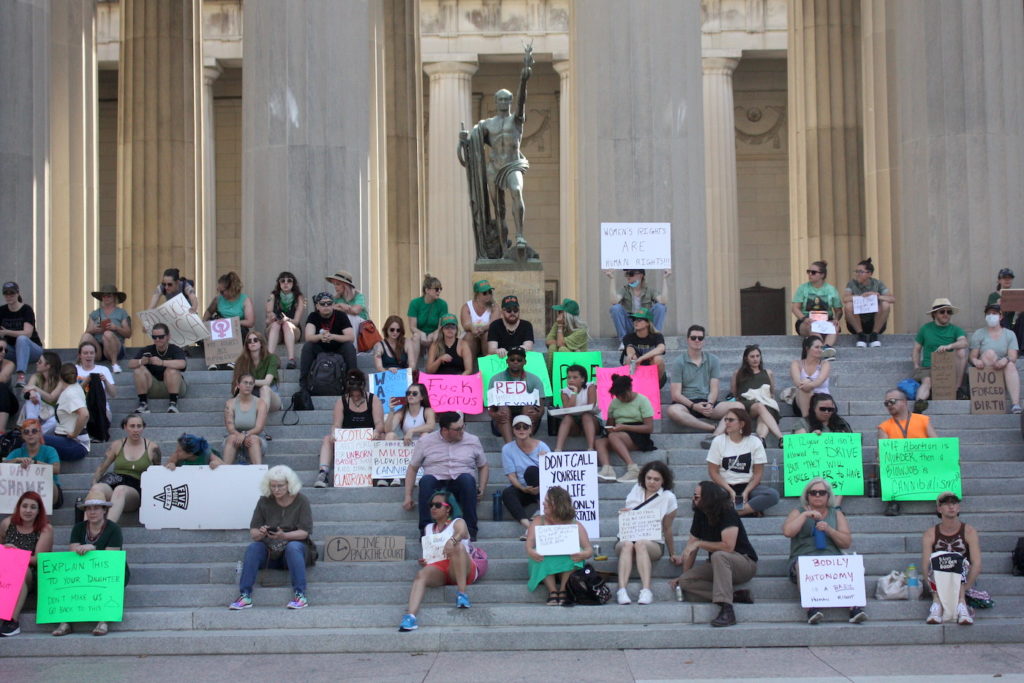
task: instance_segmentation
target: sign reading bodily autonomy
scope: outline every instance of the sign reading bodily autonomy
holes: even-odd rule
[[[148,529],[174,528],[185,529],[248,529],[253,510],[260,496],[260,483],[268,468],[266,465],[222,465],[214,469],[207,466],[180,466],[173,470],[162,467],[151,467],[142,473],[141,482],[142,489],[138,520]]]
[[[866,606],[865,580],[862,555],[844,555],[800,556],[798,565],[801,602],[803,608]]]
[[[633,391],[645,395],[650,401],[653,409],[654,419],[661,419],[661,395],[657,368],[651,364],[646,366],[637,366],[633,375]],[[602,419],[607,419],[608,411],[612,398],[608,392],[611,387],[613,374],[630,375],[629,365],[615,368],[596,368],[598,387],[598,401]]]
[[[941,438],[899,439],[880,439],[878,445],[879,467],[883,501],[935,500],[938,495],[945,491],[953,491],[958,497],[962,496],[959,456],[959,439],[955,437]]]
[[[443,375],[420,372],[418,381],[426,387],[431,406],[436,412],[457,411],[467,414],[478,414],[483,412],[484,408],[481,373],[476,373],[472,375]]]
[[[593,451],[563,451],[541,454],[539,460],[539,479],[540,499],[542,506],[550,486],[559,486],[567,491],[572,500],[576,513],[576,519],[584,525],[590,538],[598,538],[600,534],[599,519],[597,467],[597,453]]]
[[[671,223],[630,223],[602,222],[601,227],[601,269],[628,269],[637,268],[666,269],[671,268]]]
[[[784,445],[785,496],[800,496],[805,486],[811,479],[820,476],[829,481],[836,495],[864,495],[864,486],[861,435],[857,433],[824,433],[820,435],[805,433],[785,436]]]
[[[52,514],[53,474],[51,465],[47,464],[32,463],[25,467],[18,463],[2,463],[0,467],[0,514],[9,514],[13,513],[18,500],[26,492],[33,491],[39,494],[43,500],[44,508],[48,514]]]
[[[552,392],[551,384],[547,369],[546,362],[542,353],[533,351],[526,351],[525,371],[534,374],[541,380],[545,396],[551,396]],[[507,370],[507,364],[506,360],[495,355],[489,355],[478,358],[478,364],[482,378],[482,386],[485,388],[489,387],[491,377],[498,373]],[[491,405],[488,401],[484,405]]]
[[[123,616],[126,552],[122,550],[93,550],[82,555],[72,552],[39,553],[37,557],[38,580],[37,623],[116,621],[121,621]]]
[[[207,338],[209,333],[206,326],[198,314],[191,311],[190,304],[187,298],[183,294],[179,294],[154,309],[149,309],[137,312],[136,317],[141,322],[146,333],[150,334],[154,325],[162,322],[169,327],[171,343],[180,346],[185,346]]]
[[[369,390],[377,396],[383,407],[385,415],[397,410],[402,406],[392,407],[392,398],[404,399],[406,391],[411,384],[412,370],[408,369],[400,369],[396,372],[386,371],[370,374],[369,378],[370,382]]]
[[[552,390],[553,406],[562,407],[562,389],[566,387],[567,368],[572,365],[579,365],[585,368],[587,373],[586,383],[596,381],[596,368],[600,367],[602,362],[601,352],[597,351],[575,352],[567,352],[555,351],[552,357]]]
[[[25,550],[0,546],[0,619],[7,620],[11,618],[25,580],[26,573],[32,553]]]

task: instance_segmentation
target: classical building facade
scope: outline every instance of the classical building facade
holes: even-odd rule
[[[469,298],[474,254],[465,172],[455,156],[459,130],[493,114],[495,90],[516,88],[524,45],[532,43],[535,59],[522,146],[531,166],[526,175],[526,236],[543,262],[542,297],[576,297],[595,334],[609,335],[607,280],[599,272],[599,226],[602,221],[671,222],[673,273],[649,275],[670,296],[669,334],[701,321],[715,334],[739,334],[745,312],[741,291],[757,284],[781,291],[767,318],[790,328],[786,302],[812,259],[830,261],[830,281],[841,289],[857,261],[870,255],[898,298],[893,328],[916,329],[933,297],[946,296],[969,311],[962,324],[973,327],[1000,266],[1023,267],[1019,244],[1024,203],[1024,22],[1020,0],[287,0],[10,0],[0,4],[0,49],[17,58],[0,60],[0,194],[6,237],[0,258],[3,280],[15,279],[38,312],[45,341],[52,346],[73,345],[93,304],[88,292],[112,281],[129,293],[129,310],[143,309],[163,269],[174,266],[196,279],[204,301],[213,295],[217,275],[235,269],[260,306],[279,270],[295,271],[308,294],[327,287],[322,276],[342,268],[354,273],[375,318],[404,311],[426,271],[441,278],[452,307]]]

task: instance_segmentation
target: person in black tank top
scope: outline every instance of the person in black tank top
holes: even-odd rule
[[[448,314],[441,317],[439,324],[441,333],[429,348],[426,369],[427,373],[456,375],[461,374],[471,374],[473,370],[472,352],[465,340],[458,337],[458,321],[454,315]]]
[[[330,466],[334,459],[334,429],[370,428],[373,430],[371,438],[375,440],[382,439],[385,433],[385,425],[382,405],[376,395],[367,392],[367,381],[365,373],[357,369],[346,372],[345,392],[335,403],[331,429],[322,442],[319,459],[319,472],[314,486],[318,488],[327,488]]]

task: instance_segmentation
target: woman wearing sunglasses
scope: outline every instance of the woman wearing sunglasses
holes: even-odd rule
[[[789,576],[791,582],[798,583],[799,556],[839,555],[851,546],[852,538],[846,517],[836,504],[831,484],[823,477],[815,477],[806,484],[801,495],[801,507],[790,512],[782,527],[783,535],[790,539]],[[858,625],[867,619],[863,605],[848,607],[848,622]],[[808,624],[816,624],[823,620],[824,614],[819,608],[809,608],[806,614]]]
[[[365,373],[357,369],[353,369],[346,373],[344,394],[336,401],[333,411],[332,425],[327,435],[323,438],[319,459],[319,470],[314,487],[319,488],[329,487],[329,469],[334,460],[335,429],[372,429],[371,439],[382,439],[386,433],[382,405],[376,394],[367,391],[367,381]]]
[[[411,362],[415,365],[418,361],[420,354],[430,346],[441,335],[440,328],[440,320],[448,314],[448,303],[440,297],[442,290],[441,280],[427,273],[422,283],[422,296],[410,301],[407,312],[409,329],[409,339],[407,343],[407,352]]]
[[[502,449],[502,460],[503,470],[509,482],[509,486],[502,491],[501,496],[503,503],[514,519],[525,528],[520,540],[525,542],[530,520],[525,508],[539,503],[539,456],[551,452],[546,443],[532,437],[532,421],[527,415],[518,415],[513,420],[512,427],[514,440],[504,445]]]
[[[385,438],[389,440],[399,439],[399,431],[406,447],[412,445],[414,439],[423,434],[427,434],[433,431],[436,425],[435,414],[430,404],[425,385],[417,383],[410,385],[405,394],[404,402],[395,396],[391,400],[391,412],[386,423],[388,432]],[[382,479],[375,482],[376,486],[402,486],[405,481],[401,478],[394,478],[389,481]]]
[[[440,320],[440,326],[436,337],[429,347],[426,368],[426,372],[434,374],[459,375],[468,375],[473,373],[473,358],[469,344],[465,339],[458,336],[458,321],[454,315],[446,314]]]
[[[793,296],[791,310],[796,319],[795,330],[800,336],[805,337],[816,333],[811,329],[815,317],[825,318],[833,324],[833,333],[824,334],[825,349],[823,357],[828,360],[836,356],[833,346],[836,342],[839,322],[843,316],[842,299],[834,286],[826,282],[827,274],[827,261],[815,261],[807,268],[808,281],[800,285]]]
[[[797,434],[812,433],[816,434],[840,432],[845,433],[852,433],[852,429],[845,419],[839,416],[835,400],[829,393],[819,393],[812,396],[807,416],[801,419],[793,433]]]
[[[60,459],[56,450],[52,447],[45,444],[40,421],[36,419],[27,419],[20,424],[21,434],[24,442],[22,446],[11,451],[5,459],[6,462],[20,464],[24,469],[33,464],[42,464],[51,465],[53,472],[52,509],[59,509],[63,504],[62,489],[60,483]]]
[[[386,319],[383,329],[384,334],[382,340],[376,343],[373,350],[375,367],[377,372],[389,371],[394,373],[409,367],[404,324],[400,316],[392,315]]]
[[[279,274],[274,288],[265,305],[266,316],[267,346],[268,352],[275,355],[278,342],[283,339],[287,353],[287,370],[296,368],[295,353],[295,345],[301,336],[301,321],[306,308],[306,302],[296,277],[291,272],[285,271]]]
[[[254,390],[268,407],[268,412],[280,410],[282,406],[281,398],[275,390],[278,381],[279,367],[279,357],[270,350],[268,342],[259,331],[250,331],[244,338],[244,349],[236,361],[232,381],[232,393],[237,394],[239,381],[243,375],[252,375],[255,379],[255,385]]]
[[[706,459],[709,478],[728,493],[739,515],[763,517],[764,511],[779,502],[779,494],[774,488],[760,484],[767,459],[762,441],[752,434],[752,421],[749,414],[743,408],[733,408],[728,411],[723,419],[726,431],[713,439]]]

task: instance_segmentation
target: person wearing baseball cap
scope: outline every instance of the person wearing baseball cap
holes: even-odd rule
[[[543,414],[541,402],[545,397],[543,382],[538,376],[525,370],[526,350],[521,347],[514,347],[508,350],[506,357],[507,369],[492,376],[487,388],[488,392],[496,388],[497,383],[512,382],[525,383],[525,394],[537,393],[537,403],[530,405],[497,405],[492,402],[488,409],[492,420],[492,432],[496,435],[501,435],[506,444],[513,440],[512,419],[521,414],[529,417],[533,426],[531,433],[536,432]]]
[[[555,320],[545,340],[548,351],[549,362],[552,353],[556,351],[571,352],[582,352],[588,350],[589,338],[589,330],[587,324],[581,319],[579,304],[573,299],[566,298],[559,304],[552,305],[552,309],[555,313]]]
[[[648,286],[646,282],[646,270],[642,268],[628,268],[623,271],[625,282],[621,289],[616,288],[614,271],[610,270],[603,271],[610,281],[611,308],[610,313],[618,337],[622,340],[633,328],[628,316],[633,312],[641,308],[647,308],[651,313],[654,327],[659,330],[664,330],[668,299],[667,294]],[[671,269],[665,269],[663,277],[668,278],[671,274]],[[620,346],[620,352],[625,347]]]
[[[445,314],[439,319],[437,337],[429,346],[426,368],[426,372],[433,374],[468,375],[473,373],[473,359],[468,343],[458,335],[458,320],[453,314]]]
[[[935,298],[928,313],[933,320],[921,326],[916,334],[912,357],[914,368],[913,378],[920,383],[916,398],[915,411],[920,412],[926,408],[931,388],[931,380],[930,373],[933,353],[955,352],[957,382],[963,378],[968,358],[968,342],[965,331],[951,323],[951,317],[960,310],[954,306],[948,298]],[[958,388],[958,398],[964,396]]]
[[[520,304],[517,295],[506,295],[501,302],[501,318],[492,322],[488,330],[488,354],[496,354],[501,358],[505,358],[510,349],[518,347],[524,350],[532,350],[534,343],[534,332],[532,324],[528,321],[520,318]]]
[[[132,335],[132,325],[131,318],[127,311],[118,305],[125,302],[127,295],[111,283],[90,294],[102,304],[99,308],[89,314],[86,330],[79,342],[94,342],[97,347],[97,362],[105,357],[111,364],[111,369],[114,374],[122,372],[118,361],[125,356],[124,341]]]
[[[664,337],[652,324],[653,316],[649,309],[640,308],[630,314],[630,319],[633,325],[633,331],[623,337],[622,342],[625,348],[620,355],[620,364],[625,363],[640,365],[653,365],[657,369],[660,386],[664,386],[667,378],[665,363],[665,355],[666,349]]]
[[[982,553],[978,531],[959,519],[961,499],[954,491],[944,491],[936,498],[936,516],[941,520],[938,524],[929,527],[922,536],[921,570],[929,582],[933,598],[926,624],[941,624],[945,621],[955,621],[961,625],[972,625],[974,619],[966,603],[966,592],[974,587],[982,569]]]
[[[43,353],[42,343],[36,328],[36,318],[32,307],[24,303],[17,283],[13,281],[3,282],[2,289],[5,305],[0,306],[0,329],[6,342],[6,359],[14,361],[17,374],[16,388],[23,388],[26,383],[26,372],[30,363],[34,363]]]
[[[465,332],[464,339],[468,344],[474,357],[478,357],[487,353],[488,330],[494,315],[499,310],[494,298],[494,289],[488,280],[480,280],[473,283],[473,298],[462,304],[459,315],[460,322]]]
[[[972,365],[979,369],[988,368],[1004,374],[1006,389],[1011,399],[1011,413],[1020,415],[1022,411],[1020,403],[1020,377],[1016,366],[1019,350],[1018,339],[1014,333],[1000,324],[1001,306],[997,303],[990,303],[984,308],[986,326],[978,329],[971,335],[969,359]]]
[[[1002,305],[1003,290],[1012,289],[1015,275],[1012,269],[1005,267],[998,271],[996,288],[988,297],[987,304],[997,304]],[[1001,326],[1013,330],[1017,337],[1019,346],[1024,340],[1024,313],[1010,311],[1001,311]]]
[[[306,379],[317,355],[324,352],[339,353],[343,356],[347,369],[356,369],[357,365],[356,349],[354,344],[355,334],[349,315],[337,309],[336,299],[329,292],[321,292],[313,296],[314,309],[307,318],[304,329],[304,342],[300,356],[300,378]]]

